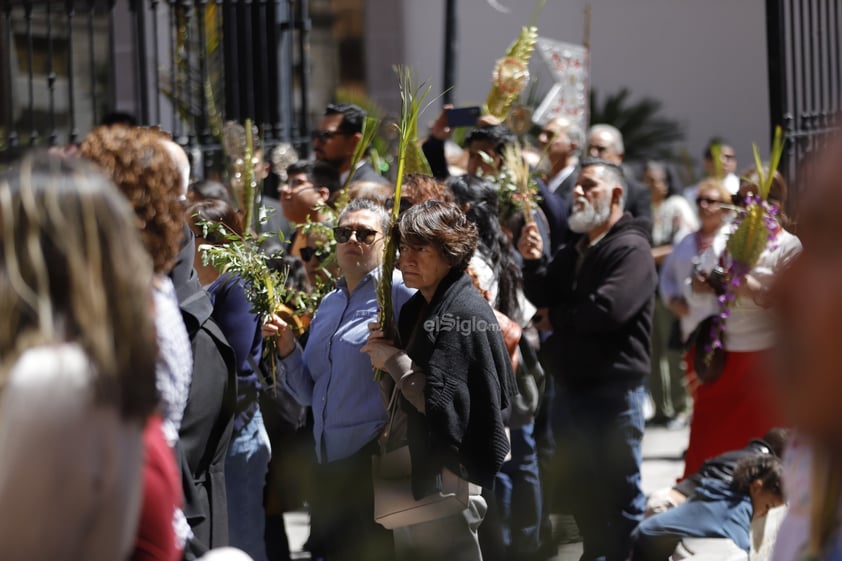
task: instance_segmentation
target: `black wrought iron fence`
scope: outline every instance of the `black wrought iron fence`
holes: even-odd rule
[[[771,130],[780,124],[788,140],[781,168],[791,185],[804,185],[803,175],[808,169],[811,155],[824,145],[831,133],[839,129],[838,115],[842,109],[842,52],[839,47],[842,36],[842,0],[766,0],[768,61]]]
[[[158,125],[172,133],[200,165],[193,169],[218,169],[221,165],[221,132],[223,121],[253,119],[268,146],[287,141],[306,153],[309,76],[308,46],[310,27],[309,0],[0,0],[0,55],[4,62],[0,76],[0,159],[9,159],[30,146],[76,143],[107,114],[118,110],[135,116],[141,125]]]

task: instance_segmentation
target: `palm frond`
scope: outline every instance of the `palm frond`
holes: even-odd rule
[[[654,159],[675,160],[676,156],[673,151],[673,144],[684,139],[684,131],[679,122],[660,115],[663,105],[661,101],[646,97],[633,101],[630,92],[627,88],[622,88],[616,92],[605,96],[600,104],[597,90],[590,91],[590,110],[591,122],[610,124],[618,128],[623,136],[626,152],[625,157],[629,160]]]
[[[398,66],[394,68],[398,76],[402,103],[400,120],[397,126],[399,140],[397,158],[397,173],[395,181],[394,201],[400,201],[401,190],[406,168],[407,153],[411,144],[415,144],[417,140],[417,126],[419,115],[427,107],[423,104],[432,87],[423,82],[418,88],[414,84],[411,71],[405,67]],[[391,233],[391,229],[387,233],[382,268],[382,274],[377,293],[380,312],[380,327],[387,336],[395,336],[392,291],[392,275],[396,265],[397,255],[397,240]],[[392,223],[397,223],[400,211],[400,204],[394,204],[392,211]],[[378,370],[374,375],[378,380],[381,374]]]

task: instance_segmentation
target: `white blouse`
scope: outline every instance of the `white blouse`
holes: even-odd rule
[[[771,348],[774,343],[774,335],[771,311],[761,307],[751,298],[738,298],[731,306],[731,313],[726,323],[725,338],[725,347],[727,351],[742,352],[752,352]],[[776,274],[800,253],[802,245],[798,238],[785,230],[780,230],[772,249],[767,248],[761,255],[756,265],[749,274],[760,283],[763,290],[771,288]],[[718,264],[719,258],[725,248],[728,237],[727,233],[720,233],[715,239],[711,248],[702,255],[700,261],[700,269],[707,274]],[[692,292],[689,278],[684,291],[691,309],[703,307],[707,309],[717,305],[715,295]]]

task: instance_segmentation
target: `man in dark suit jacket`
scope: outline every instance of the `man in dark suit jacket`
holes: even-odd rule
[[[546,156],[550,169],[548,176],[538,181],[538,187],[541,198],[539,205],[544,212],[550,225],[551,243],[551,255],[569,238],[567,220],[572,202],[572,194],[579,174],[578,157],[583,141],[583,134],[579,127],[563,116],[547,122],[538,136],[539,147]]]
[[[588,144],[587,153],[589,157],[601,159],[622,167],[625,149],[622,134],[617,128],[606,124],[595,124],[588,130]],[[648,188],[634,179],[629,173],[625,173],[626,191],[625,209],[635,217],[646,218],[651,223],[652,219],[651,196]]]
[[[344,184],[350,173],[352,181],[367,180],[367,181],[389,182],[379,174],[368,161],[364,159],[357,165],[356,169],[351,170],[351,160],[355,150],[362,137],[362,129],[366,116],[365,110],[353,104],[340,103],[328,105],[317,129],[312,133],[314,154],[317,160],[327,162],[338,170],[340,174],[340,184]]]

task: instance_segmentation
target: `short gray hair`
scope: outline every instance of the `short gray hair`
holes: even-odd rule
[[[387,210],[381,204],[371,199],[363,198],[359,198],[350,201],[344,208],[337,219],[337,225],[341,223],[342,219],[348,214],[352,212],[364,211],[368,211],[375,215],[380,222],[382,233],[388,233],[391,221],[391,217]]]
[[[622,193],[619,203],[620,208],[624,210],[626,201],[627,189],[627,185],[624,173],[622,168],[610,162],[597,158],[585,158],[580,165],[582,170],[591,167],[599,167],[601,170],[602,178],[606,181],[613,183],[621,187]]]
[[[611,137],[614,151],[618,154],[625,154],[625,152],[622,134],[618,128],[608,124],[598,124],[591,126],[588,132],[588,138],[595,134],[599,134],[608,133]]]
[[[550,120],[543,126],[547,127],[553,123],[559,123],[561,131],[565,133],[570,143],[576,145],[575,155],[579,155],[583,152],[585,140],[582,128],[576,123],[565,117],[557,117]]]

